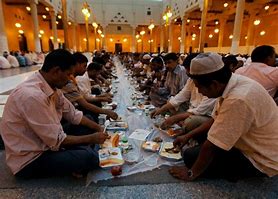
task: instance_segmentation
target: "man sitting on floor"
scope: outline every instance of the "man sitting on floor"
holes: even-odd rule
[[[75,77],[79,75],[83,75],[86,72],[87,62],[88,61],[86,57],[80,53],[76,53],[72,55],[77,63],[75,67],[73,67],[73,73],[70,77],[70,79],[68,82],[62,89],[65,96],[76,108],[80,110],[85,114],[87,114],[93,117],[94,121],[98,121],[98,114],[104,114],[113,119],[117,119],[118,115],[114,112],[110,110],[100,108],[95,105],[92,104],[85,99],[82,94],[78,87]]]
[[[172,167],[169,171],[173,176],[187,181],[191,181],[201,176],[233,178],[236,177],[245,177],[266,175],[270,177],[274,176],[278,174],[278,110],[276,104],[266,90],[258,83],[246,77],[232,73],[228,67],[224,67],[224,64],[220,55],[213,53],[206,53],[199,55],[192,60],[190,68],[190,76],[193,80],[200,93],[210,98],[218,98],[213,111],[213,115],[214,121],[207,134],[207,138],[202,145],[185,150],[183,156],[186,167]],[[181,147],[185,145],[190,138],[195,138],[208,132],[200,132],[194,134],[193,132],[177,138],[174,143],[175,147]]]
[[[5,106],[0,130],[5,145],[6,161],[11,170],[14,175],[19,176],[26,177],[48,175],[62,175],[74,173],[85,173],[97,167],[98,167],[98,156],[93,144],[102,144],[107,137],[107,133],[103,133],[103,128],[83,115],[81,111],[76,110],[72,104],[65,98],[60,89],[66,84],[74,66],[75,66],[75,61],[71,53],[65,50],[59,49],[51,52],[46,56],[45,61],[40,71],[36,72],[24,82],[17,87],[10,95]],[[87,135],[72,135],[66,134],[63,129],[60,123],[62,117],[72,123],[82,125],[88,127]]]

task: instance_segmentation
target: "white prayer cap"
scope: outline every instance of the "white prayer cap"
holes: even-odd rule
[[[161,54],[163,57],[167,55],[167,53],[163,53]]]
[[[153,56],[151,57],[157,57],[159,55],[156,53],[151,55]]]
[[[145,54],[142,58],[142,59],[146,59],[147,60],[151,59],[151,56],[149,54]]]
[[[200,75],[207,74],[218,71],[224,67],[224,63],[222,60],[222,56],[216,53],[202,53],[198,55],[191,61],[190,70],[190,74],[193,75]]]

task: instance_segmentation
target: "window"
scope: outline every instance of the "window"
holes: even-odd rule
[[[121,28],[121,26],[117,26],[117,30],[119,31],[123,30]]]

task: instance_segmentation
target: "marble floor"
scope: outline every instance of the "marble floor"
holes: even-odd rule
[[[34,65],[36,66],[14,68],[2,70],[0,70],[0,118],[2,117],[4,106],[7,100],[8,96],[9,93],[19,84],[25,80],[36,71],[39,69],[40,69],[41,65]]]

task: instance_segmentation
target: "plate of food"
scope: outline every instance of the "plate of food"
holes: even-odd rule
[[[109,125],[107,126],[107,130],[113,131],[118,130],[116,131],[121,130],[127,130],[128,128],[128,124],[126,122],[120,121],[111,121]]]
[[[108,140],[107,138],[103,144],[101,144],[102,149],[103,148],[105,148],[118,147],[119,145],[120,136],[119,133],[110,133],[112,132],[108,133],[109,135]]]
[[[130,111],[134,111],[137,110],[137,107],[135,106],[129,106],[126,108]]]
[[[182,159],[181,152],[179,148],[176,148],[174,147],[172,142],[164,142],[161,147],[159,153],[161,157],[169,160],[178,161]]]
[[[156,152],[158,152],[160,148],[160,144],[156,142],[152,141],[147,141],[142,144],[142,148],[147,151]]]
[[[110,148],[100,149],[98,153],[99,153],[99,163],[100,167],[105,168],[109,168],[115,166],[119,166],[124,164],[124,161],[121,153],[121,149],[117,147],[113,147],[115,148]]]

